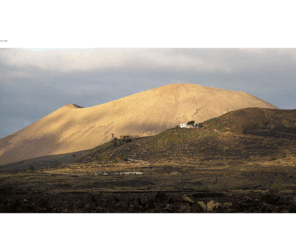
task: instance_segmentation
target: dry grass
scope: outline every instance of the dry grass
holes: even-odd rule
[[[178,172],[173,172],[169,174],[173,175],[180,175],[180,173]]]
[[[289,155],[285,158],[276,159],[269,161],[263,161],[259,162],[261,166],[265,166],[268,167],[273,166],[290,167],[295,167],[296,165],[296,156],[294,155]]]
[[[146,168],[150,167],[150,163],[146,163],[142,164],[121,162],[115,163],[111,162],[104,164],[103,164],[96,162],[91,162],[86,164],[82,164],[72,163],[63,165],[60,167],[56,169],[52,169],[52,168],[44,170],[39,171],[39,172],[52,173],[70,173],[85,174],[105,172],[116,172],[121,171],[119,172],[132,171],[138,171],[142,168]]]

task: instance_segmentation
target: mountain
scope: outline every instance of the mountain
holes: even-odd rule
[[[85,150],[95,147],[110,140],[112,132],[117,137],[124,135],[152,136],[182,123],[186,123],[190,120],[201,122],[217,117],[231,111],[239,109],[252,107],[278,109],[276,107],[256,97],[244,92],[238,92],[208,87],[192,84],[171,84],[139,93],[97,106],[86,108],[73,104],[68,104],[55,111],[25,128],[1,139],[0,140],[0,165],[42,156],[55,155]]]

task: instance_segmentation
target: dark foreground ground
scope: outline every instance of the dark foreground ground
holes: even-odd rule
[[[142,175],[115,175],[116,166],[101,167],[108,171],[108,176],[88,172],[94,169],[93,165],[76,164],[76,170],[73,164],[68,164],[61,167],[35,171],[31,173],[23,171],[15,173],[0,173],[0,213],[22,213],[26,212],[51,213],[77,213],[81,212],[112,213],[193,213],[213,212],[224,213],[292,213],[296,212],[296,169],[294,159],[282,159],[273,161],[256,163],[250,162],[236,162],[199,165],[195,163],[180,164],[167,162],[155,164],[149,167],[138,167],[132,166],[133,171],[142,171]],[[291,166],[277,166],[286,161]],[[128,166],[124,169],[132,168]]]
[[[240,194],[232,192],[228,193],[198,192],[165,192],[115,193],[79,193],[71,192],[63,194],[18,194],[5,197],[2,190],[0,211],[6,213],[49,213],[69,213],[67,212],[77,213],[136,213],[201,213],[205,212],[250,213],[256,212],[263,213],[296,212],[296,207],[293,195],[281,195],[269,193],[251,192],[244,194]]]

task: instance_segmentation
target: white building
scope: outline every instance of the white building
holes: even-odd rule
[[[180,128],[198,128],[199,127],[199,123],[194,123],[193,127],[192,125],[188,125],[185,123],[186,124],[182,123],[180,124]]]

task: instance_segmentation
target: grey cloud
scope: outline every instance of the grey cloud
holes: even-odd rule
[[[80,49],[50,50],[42,52],[37,52],[21,49],[6,49],[0,52],[2,56],[1,63],[23,69],[29,69],[34,68],[37,70],[58,73],[83,72],[95,71],[106,72],[114,71],[129,72],[143,72],[148,71],[155,72],[168,71],[191,72],[223,72],[228,73],[250,68],[259,68],[263,66],[283,66],[296,64],[296,53],[295,49]],[[20,71],[14,71],[16,77],[22,75]],[[22,76],[31,76],[28,72]]]

